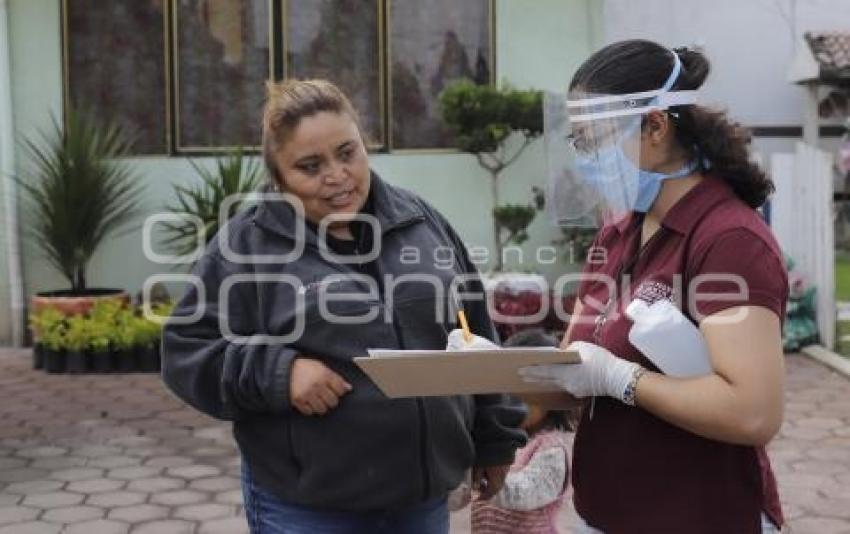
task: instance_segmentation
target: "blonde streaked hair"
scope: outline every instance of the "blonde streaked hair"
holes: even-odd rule
[[[359,115],[346,95],[332,82],[322,79],[310,79],[306,80],[290,79],[278,82],[269,81],[266,85],[267,96],[263,114],[263,126],[262,133],[264,161],[273,185],[282,184],[280,173],[275,162],[275,154],[289,139],[295,129],[303,118],[315,115],[321,112],[343,113],[349,115],[357,126],[364,143],[366,142]]]

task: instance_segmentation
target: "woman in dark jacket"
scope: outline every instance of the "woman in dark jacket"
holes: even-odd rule
[[[524,412],[501,395],[387,399],[353,363],[352,358],[367,355],[367,348],[444,349],[451,322],[449,289],[457,277],[466,278],[465,291],[484,292],[462,243],[443,217],[416,195],[383,182],[370,168],[356,113],[347,98],[331,83],[314,80],[270,84],[263,125],[264,157],[274,185],[258,203],[234,216],[211,243],[195,269],[196,278],[165,328],[163,374],[166,384],[185,401],[210,416],[233,421],[234,434],[243,457],[243,488],[246,512],[252,532],[448,532],[447,493],[459,484],[466,470],[474,466],[478,477],[488,480],[487,495],[497,491],[524,435],[518,428]],[[482,300],[464,306],[473,330],[491,338],[496,336]]]

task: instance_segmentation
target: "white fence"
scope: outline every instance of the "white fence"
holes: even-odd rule
[[[835,345],[835,328],[836,314],[834,270],[835,260],[832,155],[803,143],[797,143],[795,154],[774,154],[771,159],[771,171],[776,187],[771,209],[771,226],[784,251],[793,258],[798,269],[817,287],[817,321],[822,344],[831,350]]]

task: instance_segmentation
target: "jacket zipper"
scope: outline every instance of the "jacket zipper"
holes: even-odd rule
[[[424,401],[422,397],[415,398],[419,422],[420,440],[420,463],[423,486],[423,499],[427,499],[431,492],[429,475],[430,469],[430,463],[428,457],[428,437],[429,431]],[[401,334],[395,320],[393,320],[393,326],[397,339],[402,340]]]
[[[427,499],[431,491],[429,478],[430,466],[427,449],[429,428],[428,427],[425,408],[424,401],[421,397],[417,397],[416,400],[419,422],[420,436],[420,462],[422,473],[424,498]],[[382,238],[390,232],[407,227],[426,220],[425,216],[419,215],[406,220],[402,221],[381,230]],[[397,339],[401,341],[402,337],[395,320],[393,320],[393,326]],[[335,265],[331,264],[333,268],[343,274],[347,274],[346,270]],[[385,297],[382,290],[380,297],[381,306],[386,306]],[[312,243],[305,243],[312,248],[318,249],[318,246]],[[381,273],[376,267],[375,272],[376,276],[381,276]],[[382,287],[379,282],[378,286]],[[377,268],[377,260],[375,260]]]
[[[419,420],[420,448],[420,462],[423,490],[423,499],[427,499],[431,492],[429,472],[430,474],[430,464],[428,456],[429,430],[427,419],[427,415],[423,398],[419,397],[415,398],[417,409],[417,415]],[[383,233],[385,234],[390,230],[394,230],[408,226],[421,221],[420,217],[394,226]],[[401,343],[403,338],[395,319],[393,310],[389,310],[393,315],[392,325],[397,339]],[[383,306],[386,306],[385,300],[385,296],[381,290],[380,298]],[[376,268],[376,274],[380,273]]]

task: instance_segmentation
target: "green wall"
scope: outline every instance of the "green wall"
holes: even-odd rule
[[[600,3],[595,0],[497,0],[497,77],[518,87],[557,90],[565,87],[572,73],[597,40]],[[11,0],[10,12],[14,125],[19,135],[29,135],[49,125],[49,113],[60,114],[62,103],[62,73],[59,0]],[[469,154],[374,154],[370,163],[385,179],[418,192],[444,213],[470,245],[490,245],[491,236],[489,179]],[[168,267],[151,263],[143,256],[140,231],[106,242],[92,262],[88,278],[92,286],[121,287],[137,292],[148,275],[168,271]],[[147,189],[145,204],[152,213],[168,202],[172,183],[194,181],[194,173],[187,161],[181,158],[145,157],[132,160]],[[506,201],[526,201],[532,185],[543,185],[545,181],[542,144],[537,141],[503,177],[502,198]],[[38,255],[31,241],[23,237],[27,293],[64,287],[66,283]],[[558,233],[541,214],[531,226],[531,239],[526,246],[528,265],[537,245],[547,246]],[[550,277],[571,267],[560,262],[556,265],[539,267],[539,271]],[[28,164],[19,150],[17,162],[19,168]],[[213,160],[203,159],[205,165]]]

